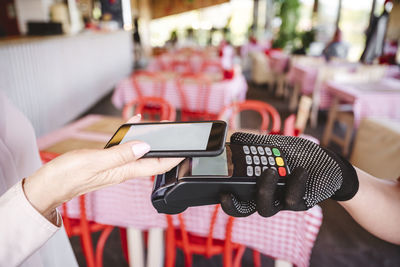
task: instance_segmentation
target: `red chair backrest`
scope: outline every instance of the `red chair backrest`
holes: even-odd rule
[[[215,60],[205,59],[202,65],[201,71],[204,72],[214,72],[216,71],[223,72],[223,68],[220,61],[219,60]]]
[[[139,71],[132,74],[132,79],[134,90],[136,91],[136,95],[140,98],[147,96],[151,96],[163,98],[164,97],[165,91],[165,80],[162,76],[155,72],[143,71]],[[147,84],[142,84],[145,82]]]
[[[175,59],[177,60],[173,60],[169,69],[171,69],[173,71],[183,73],[190,72],[191,70],[190,64],[188,60]]]
[[[60,155],[61,154],[51,152],[43,151],[39,151],[40,157],[43,164],[44,164],[52,160]]]
[[[163,120],[176,121],[176,111],[175,107],[170,104],[169,102],[164,99],[157,97],[144,97],[135,100],[125,105],[122,113],[123,119],[128,120],[131,116],[131,110],[135,107],[135,113],[144,115],[151,110],[150,115],[154,115],[154,113],[159,113],[159,120]]]
[[[220,113],[218,117],[221,119],[224,119],[224,117],[230,110],[229,119],[229,125],[231,129],[236,129],[235,118],[239,113],[245,110],[251,110],[257,112],[261,115],[262,121],[260,128],[260,130],[264,131],[268,131],[270,121],[270,117],[272,120],[272,124],[270,128],[269,133],[276,134],[280,133],[281,127],[281,119],[279,114],[277,110],[272,106],[267,103],[261,101],[255,100],[245,100],[247,101],[234,103],[224,108]]]
[[[167,71],[171,70],[170,68],[170,64],[172,61],[172,60],[171,56],[167,53],[164,53],[160,55],[156,58],[156,60],[160,70]]]
[[[299,129],[296,128],[296,116],[295,114],[291,114],[290,116],[286,118],[284,122],[284,126],[283,135],[288,136],[299,136],[300,132],[301,133]]]
[[[310,97],[303,95],[300,100],[298,107],[298,109],[297,114],[293,114],[286,118],[284,122],[284,126],[283,133],[284,135],[293,136],[298,136],[303,133],[306,127],[312,105],[312,100]]]
[[[177,81],[177,86],[181,99],[181,106],[182,110],[201,112],[206,113],[208,108],[208,103],[211,87],[211,81],[203,74],[184,73]],[[188,94],[196,94],[196,103],[189,103]],[[191,87],[194,86],[196,92],[189,92],[187,87]]]

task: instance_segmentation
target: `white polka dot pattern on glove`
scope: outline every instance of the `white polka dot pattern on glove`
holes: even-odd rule
[[[241,144],[264,145],[269,145],[278,147],[282,152],[287,162],[289,169],[293,170],[298,167],[302,167],[308,172],[309,176],[306,185],[306,190],[304,198],[306,206],[310,208],[322,201],[333,196],[336,191],[340,188],[343,182],[343,173],[338,163],[321,148],[318,144],[302,138],[289,136],[273,135],[258,135],[246,133],[234,133],[231,138],[231,143]]]

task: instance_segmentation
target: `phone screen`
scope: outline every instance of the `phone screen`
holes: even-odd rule
[[[198,157],[192,158],[191,170],[191,174],[195,176],[202,175],[228,176],[228,171],[227,156],[226,149],[224,149],[223,153],[218,156],[214,157]]]
[[[183,149],[188,150],[206,150],[208,143],[213,123],[211,122],[207,122],[203,123],[161,124],[143,124],[131,125],[119,144],[122,144],[134,140],[139,140],[150,144],[152,150],[157,151],[178,151]]]
[[[234,166],[232,162],[232,153],[229,146],[226,146],[221,154],[217,156],[211,157],[198,157],[188,158],[183,161],[179,166],[178,173],[178,179],[198,176],[202,176],[219,177],[223,178],[232,176],[233,172]]]

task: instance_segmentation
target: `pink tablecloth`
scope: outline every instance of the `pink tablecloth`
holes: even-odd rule
[[[235,220],[232,235],[233,242],[244,244],[274,258],[286,260],[300,267],[309,265],[310,255],[322,221],[321,207],[317,206],[307,211],[298,212],[283,211],[270,218],[263,218],[256,214],[246,218],[239,218]],[[152,183],[149,178],[139,178],[111,187],[87,194],[86,200],[87,214],[90,219],[100,223],[141,229],[160,228],[166,228],[165,215],[158,214],[151,204],[150,195],[152,188]],[[107,142],[111,135],[80,131],[103,117],[98,115],[90,115],[60,130],[43,137],[38,140],[39,149],[43,150],[55,143],[67,138],[77,138]],[[189,208],[184,214],[188,231],[207,237],[210,219],[214,206],[202,206],[204,207]],[[221,210],[216,223],[214,233],[215,238],[224,238],[225,226],[228,218]],[[79,206],[76,198],[68,203],[69,216],[79,217]],[[176,217],[173,224],[179,224]]]
[[[247,85],[246,80],[240,71],[237,71],[234,78],[230,80],[223,80],[211,83],[210,96],[206,106],[209,113],[218,114],[225,106],[230,104],[235,101],[242,101],[246,99]],[[137,97],[133,85],[132,78],[128,77],[117,84],[112,97],[112,102],[114,106],[120,109],[127,103],[131,101]],[[164,98],[177,108],[181,108],[181,101],[179,93],[176,86],[176,81],[173,79],[168,79],[166,83],[166,89]],[[197,103],[201,100],[197,98],[198,92],[194,91],[191,93],[187,94],[189,106],[194,107],[198,106]],[[150,87],[148,91],[144,90],[144,95],[152,94]]]
[[[266,50],[271,48],[271,43],[269,42],[260,42],[254,43],[250,42],[241,46],[240,51],[241,58],[242,57],[246,57],[249,53],[254,52],[263,52]]]
[[[264,218],[256,214],[246,218],[239,218],[235,220],[232,235],[233,242],[244,244],[274,258],[283,259],[293,263],[297,266],[308,266],[311,252],[322,221],[322,213],[320,207],[315,207],[307,212],[296,212],[284,211],[270,218]],[[128,181],[122,184],[97,191],[87,195],[87,207],[88,217],[99,223],[138,228],[143,230],[153,228],[167,228],[165,215],[158,214],[152,206],[150,199],[152,188],[152,182],[148,179],[137,179]],[[214,206],[192,207],[183,213],[188,231],[203,236],[207,236],[210,221]],[[214,238],[224,239],[225,233],[225,227],[228,217],[220,210],[214,232]],[[70,216],[79,217],[79,208],[78,201],[74,200],[68,204]],[[175,217],[174,225],[178,225],[178,221]]]
[[[318,68],[314,66],[309,66],[301,64],[293,64],[295,65],[291,66],[288,75],[288,81],[292,84],[296,82],[300,84],[300,88],[302,93],[305,94],[310,94],[313,92],[318,73]]]
[[[181,72],[190,71],[195,73],[200,72],[204,64],[210,63],[218,65],[218,64],[222,64],[222,59],[217,55],[209,55],[205,53],[193,53],[189,54],[181,53],[166,53],[156,57],[152,58],[148,66],[147,65],[147,70],[152,71],[165,71],[172,70],[174,62],[178,62],[183,65],[175,67],[176,70],[180,70]]]
[[[332,62],[330,63],[309,65],[298,63],[292,65],[289,70],[288,74],[287,79],[292,86],[295,82],[300,84],[300,89],[302,94],[309,95],[313,94],[316,84],[319,72],[322,67],[328,66],[347,67],[349,72],[356,70],[360,63],[344,62]],[[327,109],[331,106],[332,100],[331,96],[327,89],[327,85],[325,82],[321,85],[320,92],[320,96],[319,109]],[[385,73],[385,77],[390,78],[398,76],[400,72],[398,66],[388,66]]]
[[[284,74],[288,67],[290,56],[282,52],[274,52],[269,55],[269,59],[270,67],[274,73],[279,74]]]
[[[378,82],[362,83],[345,83],[331,82],[326,85],[328,93],[334,96],[338,96],[340,100],[350,103],[353,103],[354,107],[353,109],[355,121],[355,125],[357,126],[363,117],[388,118],[386,119],[400,120],[400,80],[395,79],[385,78]]]

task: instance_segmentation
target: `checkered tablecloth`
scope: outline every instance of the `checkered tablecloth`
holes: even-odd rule
[[[266,50],[271,48],[271,43],[269,42],[262,42],[254,43],[250,42],[241,46],[240,51],[241,58],[242,57],[246,57],[249,53],[256,52],[263,52]]]
[[[286,260],[298,266],[308,266],[312,249],[322,221],[322,213],[318,206],[304,212],[283,211],[270,218],[264,218],[256,214],[246,218],[235,218],[231,241],[243,244],[273,258]],[[158,213],[152,206],[150,199],[153,183],[149,178],[128,181],[122,184],[97,191],[86,195],[86,203],[88,218],[100,223],[126,227],[132,227],[144,230],[167,227],[166,216]],[[208,236],[209,224],[215,206],[189,207],[184,213],[187,230],[201,236]],[[225,228],[228,217],[220,210],[214,230],[214,237],[218,239],[225,239]],[[69,216],[74,217],[79,217],[79,204],[77,200],[73,200],[68,204]],[[174,224],[179,225],[175,215]]]
[[[241,72],[242,71],[235,71],[235,75],[233,79],[229,80],[223,80],[211,82],[210,93],[206,107],[209,113],[217,114],[226,106],[235,101],[241,101],[245,100],[247,89],[247,84],[245,79]],[[112,97],[112,103],[119,109],[137,97],[136,91],[133,85],[132,78],[128,77],[117,84]],[[165,89],[165,94],[163,98],[170,102],[174,106],[178,109],[181,108],[181,99],[176,83],[176,79],[171,78],[166,80]],[[198,99],[198,87],[193,86],[190,88],[186,88],[189,107],[197,107],[202,99]],[[144,87],[144,96],[153,94],[150,86],[148,87]],[[147,91],[146,88],[150,88]]]
[[[204,64],[211,63],[220,64],[224,61],[217,55],[209,54],[203,51],[199,53],[173,53],[171,52],[160,55],[151,59],[147,67],[147,70],[155,72],[158,71],[166,71],[171,70],[172,66],[173,66],[174,62],[179,62],[184,64],[188,69],[177,67],[177,70],[185,71],[189,70],[196,73],[200,72]]]
[[[400,120],[400,80],[395,79],[385,78],[378,82],[360,83],[348,83],[332,82],[328,83],[326,87],[327,91],[330,95],[339,97],[340,100],[353,104],[353,111],[355,124],[357,127],[362,118],[366,117],[383,118],[396,120]]]
[[[350,73],[356,70],[361,64],[356,63],[346,62],[332,62],[334,63],[329,63],[313,64],[309,65],[301,63],[296,63],[291,66],[287,75],[287,81],[292,85],[295,83],[300,83],[301,94],[309,95],[313,94],[315,89],[318,77],[319,71],[325,67],[340,68],[346,67]],[[332,96],[327,87],[328,80],[324,80],[321,85],[320,92],[319,109],[327,109],[331,106],[332,102]],[[389,79],[393,78],[398,77],[400,72],[398,66],[388,66],[385,72],[384,79]]]
[[[282,52],[274,52],[269,55],[269,59],[270,67],[273,71],[274,73],[279,74],[284,74],[288,66],[290,58],[289,55],[286,54]]]
[[[299,212],[283,211],[270,218],[264,218],[256,214],[248,217],[235,219],[232,234],[232,241],[243,244],[273,258],[289,261],[299,267],[308,266],[311,252],[322,222],[322,210],[317,206],[307,211]],[[100,223],[140,229],[167,228],[166,216],[158,213],[152,206],[150,198],[153,184],[149,177],[133,179],[118,185],[102,189],[92,193],[86,194],[86,205],[88,218]],[[42,137],[38,141],[39,148],[44,151],[55,144],[67,139],[76,139],[89,140],[106,143],[113,133],[90,132],[89,129],[95,128],[89,126],[94,125],[105,117],[100,115],[89,115],[59,130]],[[188,231],[203,236],[208,236],[210,219],[215,206],[191,207],[183,213]],[[214,237],[224,239],[225,233],[225,227],[228,217],[221,210],[217,219],[214,231]],[[73,199],[68,204],[68,216],[79,218],[79,204],[78,199]],[[178,225],[178,221],[175,216],[173,224]],[[107,116],[108,125],[111,119]]]

